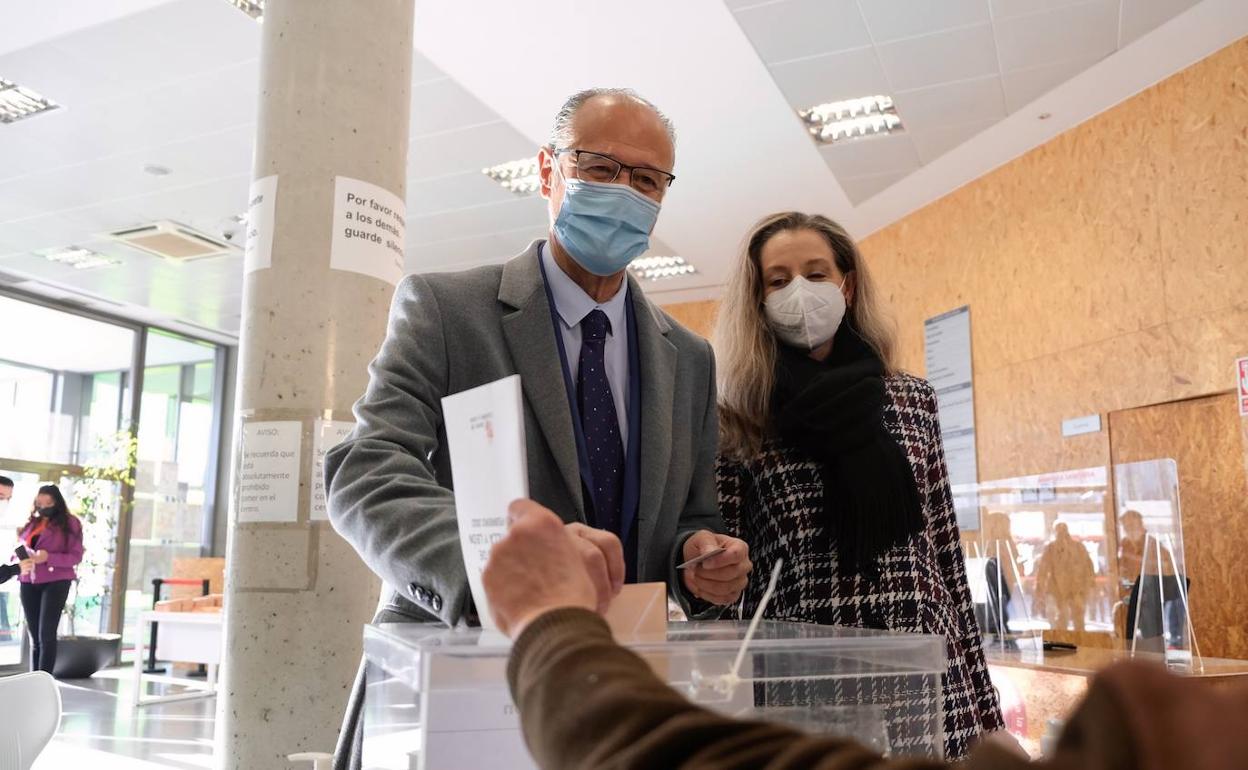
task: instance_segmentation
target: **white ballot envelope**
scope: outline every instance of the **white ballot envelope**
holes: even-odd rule
[[[442,403],[451,467],[461,546],[471,592],[482,626],[491,629],[495,628],[483,587],[482,575],[491,547],[507,533],[507,508],[513,500],[529,497],[528,489],[521,379],[517,374],[444,398]]]

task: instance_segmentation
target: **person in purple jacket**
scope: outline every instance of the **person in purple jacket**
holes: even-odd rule
[[[32,669],[53,673],[57,652],[57,628],[71,585],[76,578],[76,568],[83,556],[82,526],[79,520],[69,512],[65,499],[56,485],[46,485],[39,489],[31,515],[19,536],[30,557],[21,561],[20,595],[31,639]]]

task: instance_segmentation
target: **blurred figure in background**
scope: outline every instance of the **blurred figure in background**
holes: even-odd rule
[[[1092,560],[1084,546],[1073,538],[1066,523],[1060,522],[1054,527],[1054,539],[1047,545],[1038,562],[1036,576],[1036,599],[1044,608],[1054,630],[1084,632],[1088,597],[1095,586],[1095,570]]]
[[[78,519],[69,512],[67,503],[56,484],[40,487],[31,515],[19,535],[30,556],[21,562],[21,599],[31,640],[32,670],[53,673],[57,652],[57,631],[70,589],[76,577],[76,568],[83,556],[82,526]]]

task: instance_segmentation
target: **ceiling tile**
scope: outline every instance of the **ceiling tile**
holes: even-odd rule
[[[731,10],[735,10],[769,3],[777,1],[775,0],[724,0],[724,5]]]
[[[520,253],[534,240],[547,237],[548,227],[543,223],[537,223],[507,232],[479,235],[436,244],[422,245],[408,245],[405,252],[405,264],[409,271],[422,273],[463,269],[484,264],[496,264],[504,262]]]
[[[859,204],[879,193],[909,175],[910,171],[899,171],[854,178],[838,179],[847,196],[855,204]]]
[[[775,80],[790,105],[799,110],[823,103],[877,94],[888,94],[891,89],[882,69],[874,48],[867,47],[774,65],[770,69]]]
[[[928,164],[998,122],[997,120],[989,120],[960,125],[933,128],[923,131],[907,131],[915,145],[922,163]]]
[[[996,21],[997,42],[1003,71],[1019,70],[1072,59],[1108,55],[1117,49],[1118,39],[1119,0],[1098,0],[1090,3]]]
[[[943,85],[913,91],[898,93],[895,98],[898,112],[906,129],[918,132],[944,127],[999,120],[1006,116],[1001,80],[998,76]]]
[[[255,118],[258,88],[254,64],[243,62],[189,78],[178,84],[55,112],[23,122],[35,132],[41,145],[52,150],[58,167],[164,144],[226,128],[252,124]]]
[[[89,239],[95,234],[90,228],[66,213],[54,213],[0,224],[0,254],[9,254],[32,251],[71,244]]]
[[[535,157],[538,151],[537,146],[509,124],[500,120],[492,123],[473,126],[459,131],[416,137],[411,140],[408,161],[408,176],[411,181],[467,172],[479,172],[484,168],[525,157]]]
[[[0,56],[0,76],[34,90],[49,99],[61,105],[79,107],[91,99],[100,97],[98,81],[92,77],[85,77],[78,63],[54,44],[35,46]]]
[[[56,111],[18,122],[0,127],[0,180],[10,179],[64,163],[55,149],[43,141],[43,135],[38,129],[38,125],[46,125],[50,121],[64,120],[65,115],[63,111]],[[12,216],[0,206],[0,222]]]
[[[447,75],[422,53],[419,50],[413,49],[412,64],[412,82],[418,84],[447,77]]]
[[[431,179],[410,182],[407,189],[408,216],[419,216],[441,211],[470,207],[482,204],[514,200],[521,196],[506,190],[478,170]]]
[[[913,0],[861,0],[859,5],[874,40],[878,43],[904,38],[930,34],[959,27],[987,23],[990,19],[988,0],[924,0],[920,2]]]
[[[1121,27],[1121,45],[1126,45],[1153,30],[1197,4],[1200,0],[1123,0]]]
[[[498,115],[472,95],[455,81],[448,78],[413,86],[412,93],[410,136],[418,137],[498,120]]]
[[[904,133],[870,137],[822,146],[819,149],[829,167],[839,179],[872,175],[890,172],[906,172],[919,168],[920,162],[916,149],[908,136]]]
[[[871,39],[855,0],[784,0],[776,3],[742,9],[735,14],[738,22],[749,38],[762,61],[769,64],[814,55],[871,45]]]
[[[540,225],[546,221],[546,200],[536,197],[531,197],[445,212],[427,216],[408,217],[408,244],[428,244],[448,240],[465,238]]]
[[[90,100],[101,101],[174,84],[188,77],[216,70],[227,64],[253,61],[253,71],[257,71],[260,48],[260,26],[224,2],[201,2],[197,0],[179,0],[57,39],[55,45],[66,58],[62,66],[101,86]]]
[[[996,74],[999,70],[992,27],[989,23],[896,42],[878,46],[879,55],[886,75],[896,91],[909,90]]]
[[[1065,61],[1034,68],[1006,73],[1003,77],[1007,111],[1012,114],[1093,65],[1104,57],[1099,56]]]
[[[250,172],[251,152],[254,130],[251,126],[243,126],[152,149],[120,154],[83,163],[55,168],[0,183],[0,212],[5,211],[4,196],[20,192],[25,203],[35,206],[42,212],[91,206],[102,201],[146,195],[186,185],[189,180],[201,180],[230,175],[246,175]],[[172,170],[168,176],[154,176],[143,171],[144,164],[156,163]]]
[[[1019,16],[1025,16],[1088,3],[1091,0],[990,0],[990,6],[993,17],[997,19]]]

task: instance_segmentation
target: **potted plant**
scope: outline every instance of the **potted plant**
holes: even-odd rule
[[[137,439],[130,432],[122,432],[99,443],[101,462],[84,467],[83,475],[74,481],[72,492],[75,503],[74,511],[83,528],[84,556],[78,568],[70,599],[64,608],[69,634],[59,637],[54,675],[61,679],[87,678],[120,658],[121,635],[96,633],[78,627],[88,614],[105,606],[112,588],[118,522],[124,506],[130,505],[127,490],[134,485],[137,453]]]

